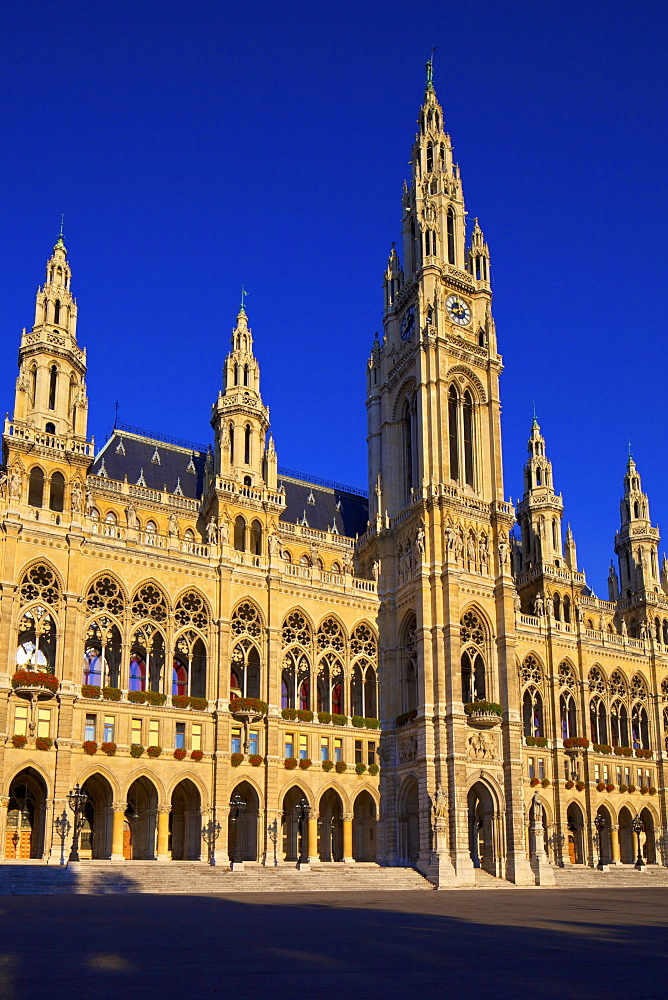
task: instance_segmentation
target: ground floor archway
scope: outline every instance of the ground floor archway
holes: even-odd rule
[[[612,849],[611,838],[612,822],[610,813],[606,806],[600,806],[598,810],[598,815],[603,819],[603,824],[600,831],[597,836],[598,843],[599,857],[603,864],[610,864],[612,861]]]
[[[245,808],[234,822],[231,814],[228,820],[228,853],[231,861],[256,861],[258,855],[259,798],[254,786],[247,781],[241,781],[233,790],[230,797],[230,801],[238,794],[246,804]]]
[[[376,805],[374,799],[368,791],[364,790],[355,798],[353,810],[353,857],[355,861],[372,862],[376,860]]]
[[[343,806],[341,798],[335,790],[330,788],[324,794],[320,800],[318,818],[318,834],[317,853],[321,861],[341,861],[343,857]]]
[[[488,785],[479,780],[470,789],[467,795],[469,835],[469,851],[474,867],[481,868],[495,876],[499,874],[499,865],[502,854],[502,831],[494,797]]]
[[[296,806],[304,799],[312,806],[304,790],[299,786],[292,786],[284,795],[282,803],[282,812],[281,819],[283,860],[293,862],[297,862],[303,854],[303,847],[307,844],[308,833],[306,823],[302,824],[301,837]],[[305,840],[302,845],[302,836]],[[309,851],[315,849],[310,847]]]
[[[184,779],[175,786],[171,798],[171,809],[169,819],[169,849],[172,860],[199,860],[201,855],[201,798],[199,790],[192,780]]]
[[[640,814],[640,818],[643,824],[643,831],[641,834],[641,853],[646,864],[657,864],[656,840],[654,818],[650,808],[644,807]]]
[[[9,860],[22,860],[43,858],[44,851],[46,816],[47,790],[45,781],[35,769],[30,767],[23,770],[12,780],[9,791],[5,829],[5,858]]]
[[[402,787],[400,792],[398,817],[399,829],[399,846],[400,864],[414,865],[417,861],[420,851],[419,794],[419,787],[416,778],[410,778]]]
[[[635,860],[634,839],[632,825],[633,817],[628,807],[624,806],[619,812],[618,821],[618,836],[620,857],[620,861],[624,864],[633,864]]]
[[[126,860],[153,860],[156,855],[156,844],[158,793],[152,782],[145,775],[133,781],[128,791],[125,815],[123,849],[123,855]]]
[[[87,777],[82,786],[88,797],[84,806],[80,835],[79,852],[81,859],[107,859],[111,857],[112,812],[113,790],[107,778],[97,773]]]
[[[584,817],[580,806],[574,802],[568,806],[567,813],[567,859],[572,864],[585,864],[585,859]]]

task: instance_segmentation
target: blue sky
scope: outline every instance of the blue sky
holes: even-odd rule
[[[471,2],[406,5],[392,0],[323,5],[311,2],[257,3],[119,1],[112,5],[23,1],[4,10],[0,132],[5,283],[0,394],[11,411],[19,330],[32,324],[34,295],[64,212],[66,241],[79,308],[79,341],[89,352],[90,430],[100,445],[113,423],[116,399],[124,421],[197,441],[210,440],[209,418],[243,285],[281,465],[356,485],[366,485],[364,373],[374,331],[381,328],[382,274],[391,242],[400,232],[400,196],[422,93],[426,54],[436,45],[435,83],[461,169],[469,216],[478,216],[491,248],[495,317],[505,368],[502,378],[506,494],[518,498],[534,400],[583,565],[595,590],[603,597],[630,437],[654,516],[668,537],[668,424],[665,418],[666,294],[666,6],[657,2]]]

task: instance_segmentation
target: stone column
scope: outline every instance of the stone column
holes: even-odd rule
[[[127,802],[114,802],[112,805],[112,836],[111,861],[124,861],[123,846],[123,842],[125,811],[127,807]]]
[[[306,849],[305,853],[309,864],[313,862],[316,863],[320,860],[317,855],[317,836],[318,816],[313,814],[313,809],[308,820],[306,835],[307,837]]]
[[[343,862],[351,862],[354,860],[353,855],[353,814],[343,813]]]
[[[0,800],[0,860],[5,859],[5,848],[6,828],[7,812],[10,799],[9,797],[2,797]]]
[[[540,885],[555,885],[554,871],[545,852],[544,842],[543,809],[539,794],[535,792],[530,811],[531,822],[530,829],[530,841],[531,845],[530,864],[535,877],[535,884]]]
[[[613,825],[610,832],[611,840],[611,846],[612,864],[620,864],[619,828]]]
[[[171,805],[159,805],[157,808],[157,861],[171,861],[171,854],[168,849],[169,833],[169,815],[171,811]]]

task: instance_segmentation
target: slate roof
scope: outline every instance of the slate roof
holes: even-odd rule
[[[128,431],[121,426],[116,428],[94,460],[90,473],[123,482],[127,476],[128,483],[156,490],[166,488],[169,493],[181,492],[184,497],[199,500],[203,492],[204,469],[207,456],[206,448],[185,442],[176,443],[135,429]],[[279,472],[278,482],[285,490],[286,506],[281,516],[282,521],[301,524],[325,532],[335,524],[338,534],[354,538],[367,530],[368,512],[368,499],[360,492],[323,481],[315,483],[297,473]]]

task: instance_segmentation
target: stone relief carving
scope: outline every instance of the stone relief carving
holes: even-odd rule
[[[471,759],[482,760],[495,760],[497,756],[496,751],[496,741],[494,737],[489,734],[481,732],[477,732],[468,737],[467,742],[467,749],[468,755]]]

